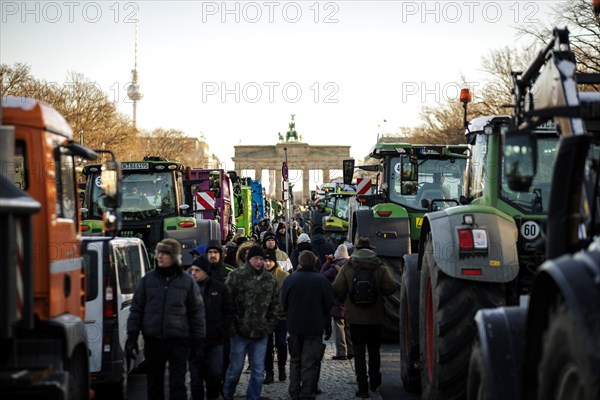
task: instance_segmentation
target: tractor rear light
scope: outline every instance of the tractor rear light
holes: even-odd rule
[[[474,242],[473,237],[472,230],[468,229],[460,229],[458,230],[459,242],[459,249],[462,250],[473,250],[474,248]]]
[[[86,225],[81,225],[82,232],[86,232],[90,230],[90,226]]]
[[[392,213],[392,211],[386,210],[377,210],[376,213],[379,217],[389,217]]]
[[[487,232],[483,229],[474,229],[472,230],[473,240],[473,244],[475,249],[487,249],[488,247]]]
[[[477,276],[482,274],[482,273],[481,269],[469,268],[463,268],[461,271],[462,275],[473,276]]]
[[[181,228],[192,228],[196,226],[195,222],[191,221],[182,221],[177,225]]]

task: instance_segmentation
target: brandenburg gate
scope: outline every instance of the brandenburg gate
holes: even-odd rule
[[[350,158],[350,146],[326,145],[312,145],[299,141],[292,115],[292,121],[286,134],[286,141],[279,133],[279,142],[275,145],[240,145],[234,146],[235,155],[232,159],[236,173],[242,177],[241,170],[255,170],[255,179],[262,179],[263,170],[268,170],[270,179],[274,184],[274,191],[271,185],[269,196],[273,198],[281,199],[282,191],[282,164],[286,157],[285,153],[287,148],[287,159],[289,171],[298,170],[302,171],[302,204],[309,196],[310,170],[322,170],[322,182],[330,182],[330,170],[342,170],[342,160]],[[294,183],[291,176],[290,181]]]
[[[302,170],[302,202],[309,198],[309,182],[311,170],[322,170],[323,182],[330,182],[330,170],[342,170],[342,160],[350,158],[350,146],[311,145],[298,142],[284,142],[273,145],[242,145],[234,146],[235,152],[233,159],[236,173],[242,177],[241,170],[255,170],[255,179],[262,179],[263,170],[269,170],[270,180],[275,182],[275,191],[270,193],[270,197],[281,199],[282,187],[282,162],[286,160],[284,148],[287,148],[287,157],[289,170]]]

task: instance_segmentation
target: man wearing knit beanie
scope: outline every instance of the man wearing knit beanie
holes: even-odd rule
[[[147,273],[137,286],[132,301],[127,326],[128,336],[125,347],[127,356],[132,358],[136,357],[138,336],[141,331],[145,341],[145,354],[147,365],[148,398],[162,397],[164,393],[164,371],[168,360],[170,380],[170,399],[186,399],[185,377],[190,349],[195,356],[200,356],[203,350],[203,339],[206,333],[204,306],[199,289],[192,277],[181,269],[181,245],[174,239],[167,238],[156,245],[157,268]],[[174,314],[172,310],[182,310]],[[160,290],[149,290],[160,287]]]
[[[229,272],[234,269],[231,265],[225,264],[223,260],[223,248],[219,240],[210,240],[207,244],[207,258],[211,265],[212,278],[220,281],[224,283]]]
[[[234,321],[234,331],[230,341],[230,362],[223,387],[223,397],[227,400],[233,398],[243,369],[246,355],[248,356],[251,373],[246,395],[248,400],[259,400],[262,390],[264,378],[264,365],[267,346],[267,337],[274,329],[278,321],[278,316],[281,311],[278,286],[275,277],[270,273],[264,271],[264,260],[265,254],[263,248],[254,244],[247,252],[245,264],[230,272],[227,278],[226,283],[230,290],[235,308]]]
[[[266,232],[263,239],[263,249],[273,249],[275,252],[277,262],[283,271],[292,272],[293,266],[287,254],[282,250],[277,247],[277,240],[276,235],[272,232]]]

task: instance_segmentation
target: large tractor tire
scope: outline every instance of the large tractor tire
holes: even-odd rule
[[[467,375],[472,346],[476,330],[473,318],[477,310],[484,308],[493,308],[505,305],[505,284],[469,281],[452,278],[441,271],[435,263],[431,238],[425,243],[421,274],[420,289],[419,335],[421,364],[421,386],[423,399],[461,399],[466,397]]]
[[[488,400],[490,397],[489,389],[486,384],[487,379],[481,346],[477,339],[473,347],[469,363],[467,391],[467,400]]]
[[[401,378],[406,391],[414,393],[420,391],[420,375],[419,338],[418,319],[419,315],[418,304],[418,271],[409,271],[405,265],[402,275],[402,281],[400,293],[400,324],[399,328],[400,344],[400,356]],[[409,291],[411,291],[410,297],[413,301],[409,301]],[[410,272],[413,276],[409,277]],[[415,279],[414,283],[411,279]],[[414,301],[412,297],[415,296]]]
[[[398,290],[392,295],[384,297],[384,304],[385,314],[382,329],[382,339],[388,341],[397,342],[399,338],[400,304],[400,294]],[[390,273],[395,282],[400,286],[401,278],[401,266],[402,260],[401,258],[381,257],[381,259]]]
[[[593,337],[593,333],[582,334],[581,327],[576,321],[569,308],[564,302],[559,301],[556,307],[550,312],[548,326],[544,335],[542,355],[538,370],[538,388],[537,399],[573,400],[600,399],[600,383],[598,376],[597,354],[593,354],[585,343]]]

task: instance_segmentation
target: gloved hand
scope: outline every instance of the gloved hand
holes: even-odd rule
[[[331,324],[327,324],[325,328],[325,333],[324,340],[327,341],[331,338],[332,333],[332,329]]]
[[[128,337],[125,344],[125,350],[127,357],[131,359],[135,359],[136,358],[139,351],[138,345],[137,342],[137,335],[128,335]]]

